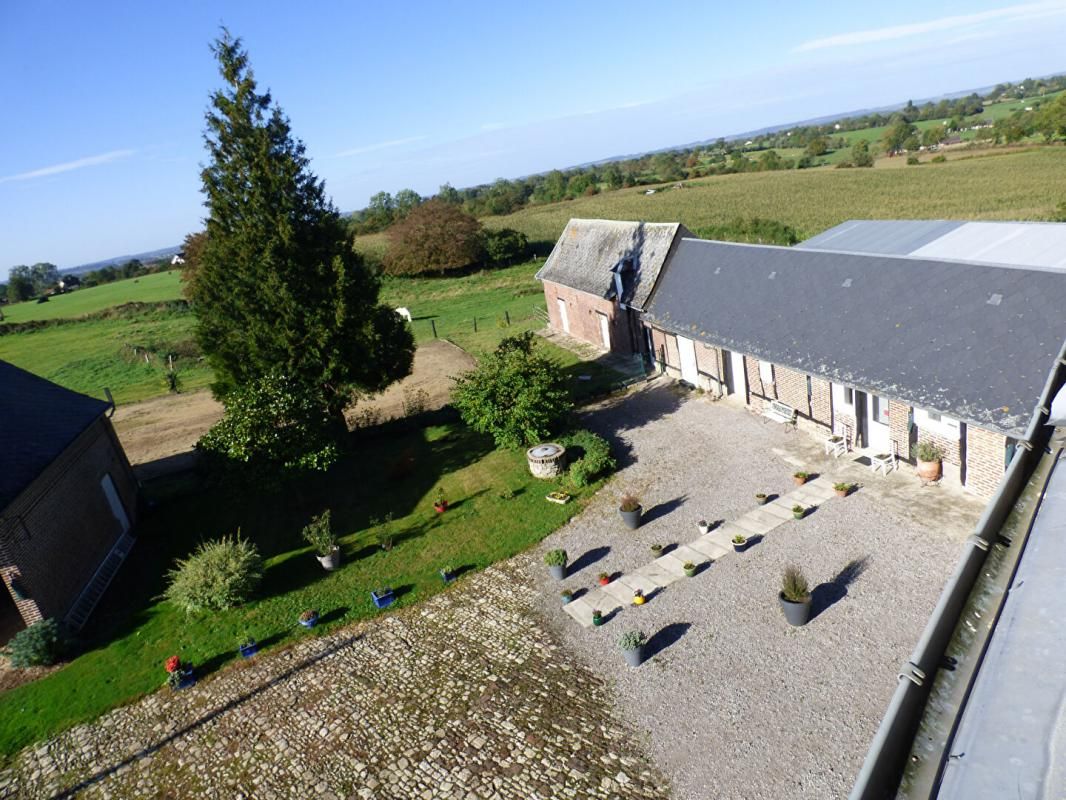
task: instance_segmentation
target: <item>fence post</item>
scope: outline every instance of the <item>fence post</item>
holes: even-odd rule
[[[438,338],[437,332],[435,324],[435,320],[430,319],[432,330],[432,331],[434,339]]]
[[[505,312],[505,318],[507,326],[510,326],[510,322],[509,313],[506,309]]]
[[[473,327],[474,333],[477,333],[478,329],[477,328],[477,321],[476,317],[474,318],[473,319]]]

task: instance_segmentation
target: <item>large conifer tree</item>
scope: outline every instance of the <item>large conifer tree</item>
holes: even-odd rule
[[[379,283],[352,248],[340,216],[324,193],[324,184],[310,171],[303,144],[292,135],[288,119],[267,93],[259,93],[242,43],[225,31],[212,47],[226,85],[211,96],[205,139],[211,160],[201,172],[207,208],[206,239],[192,296],[198,320],[197,338],[216,374],[215,393],[219,396],[272,375],[285,374],[302,389],[318,396],[324,412],[336,420],[357,392],[377,392],[410,372],[414,347],[410,332],[396,312],[378,303]]]

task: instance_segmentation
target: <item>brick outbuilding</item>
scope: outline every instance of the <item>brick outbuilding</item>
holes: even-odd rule
[[[131,529],[136,519],[137,485],[129,463],[107,415],[113,406],[106,402],[73,392],[0,360],[0,620],[3,639],[24,626],[46,618],[66,619],[78,628],[101,587],[101,569],[129,550]]]

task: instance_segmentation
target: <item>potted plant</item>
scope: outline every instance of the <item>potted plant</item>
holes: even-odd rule
[[[619,639],[619,645],[622,650],[625,660],[630,667],[638,667],[644,661],[644,648],[647,643],[647,637],[642,631],[626,631]]]
[[[371,591],[372,600],[377,609],[382,609],[392,604],[396,599],[392,588],[388,587],[383,587]]]
[[[630,493],[626,493],[621,496],[619,510],[624,524],[631,530],[639,527],[641,518],[642,508],[638,497]]]
[[[744,535],[738,533],[732,537],[731,543],[735,552],[740,553],[746,549],[748,544],[747,539]]]
[[[937,481],[941,476],[943,452],[935,442],[926,440],[916,443],[912,449],[912,456],[917,460],[917,474],[923,481]]]
[[[758,505],[765,505],[768,501],[768,495],[764,493],[757,493],[755,496]]]
[[[808,480],[810,476],[810,473],[803,471],[798,471],[793,474],[794,481],[797,486],[805,484]]]
[[[563,580],[566,576],[566,568],[568,559],[566,551],[562,549],[554,549],[547,552],[544,557],[544,561],[552,578],[559,580]]]
[[[803,506],[799,504],[795,504],[792,508],[793,517],[798,520],[802,519],[805,515],[807,513],[807,509]]]
[[[803,626],[810,618],[811,596],[808,583],[802,572],[796,566],[789,566],[784,571],[782,581],[782,588],[779,594],[779,603],[789,624],[793,626]]]
[[[325,570],[330,571],[336,569],[340,561],[340,550],[331,527],[331,511],[327,509],[318,515],[311,518],[311,522],[302,529],[302,537],[316,550],[316,558]]]
[[[573,598],[573,593],[570,589],[565,589],[560,592],[561,601],[564,605],[569,603]]]
[[[692,562],[688,561],[683,564],[683,568],[684,572],[687,577],[693,577],[696,573],[697,565]]]
[[[646,599],[641,589],[636,589],[634,592],[633,599],[632,601],[633,605],[642,605],[646,603]]]
[[[441,514],[445,512],[448,507],[448,503],[446,499],[442,488],[438,488],[436,498],[433,505],[436,513]]]
[[[604,586],[608,585],[610,582],[610,575],[605,572],[601,572],[598,576],[598,581],[599,585]]]
[[[258,645],[255,639],[249,636],[244,636],[239,642],[238,648],[240,655],[247,660],[257,654],[258,650]]]
[[[838,497],[845,497],[854,489],[854,484],[842,482],[834,483],[834,491]]]
[[[601,626],[604,622],[601,610],[595,608],[592,612],[592,622],[594,626]]]
[[[650,545],[650,549],[655,559],[661,556],[663,551],[663,546],[658,543]]]
[[[705,520],[700,520],[698,523],[698,529],[700,534],[704,535],[708,533],[710,529],[709,523]]]
[[[175,691],[186,688],[195,684],[195,678],[192,666],[181,661],[179,657],[175,655],[168,658],[165,663],[165,669],[167,673],[167,684],[171,689]]]
[[[298,620],[299,624],[307,628],[313,628],[317,623],[319,616],[317,610],[309,609],[302,612],[299,616]]]
[[[444,583],[448,583],[453,582],[456,578],[455,569],[450,565],[440,568],[439,573]]]

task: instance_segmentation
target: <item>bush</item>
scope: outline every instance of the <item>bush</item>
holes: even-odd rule
[[[772,244],[786,246],[797,244],[801,238],[798,232],[790,226],[776,220],[771,220],[754,217],[746,219],[738,218],[726,224],[707,226],[695,229],[694,233],[701,238],[725,241],[732,241],[759,244]]]
[[[309,524],[302,529],[302,536],[316,551],[317,555],[324,557],[329,556],[336,545],[336,538],[331,528],[331,511],[327,509],[319,515],[312,518]]]
[[[524,233],[508,228],[496,230],[485,230],[482,237],[485,260],[490,265],[495,267],[513,264],[524,259],[529,250],[528,239]]]
[[[611,456],[609,443],[603,438],[587,430],[579,430],[562,441],[569,451],[580,449],[581,455],[569,466],[569,475],[572,484],[577,487],[586,486],[600,476],[616,467],[616,460]]]
[[[566,551],[562,549],[554,549],[547,552],[544,557],[545,564],[549,566],[563,566],[567,564],[568,556]]]
[[[931,159],[931,163],[944,163],[947,161],[946,156],[942,154],[938,154]]]
[[[918,165],[921,163],[917,155],[908,155],[906,164],[911,165]]]
[[[240,538],[239,531],[236,536],[203,543],[191,557],[177,562],[177,567],[168,573],[170,583],[164,597],[190,613],[205,610],[224,610],[241,604],[249,598],[262,578],[262,561],[255,544]]]
[[[482,256],[482,231],[480,222],[457,206],[435,199],[413,208],[406,218],[388,228],[387,234],[389,245],[383,264],[386,273],[392,275],[415,275],[429,273],[442,274],[446,272],[465,268],[478,262]]]
[[[787,601],[794,602],[802,602],[810,597],[809,585],[803,573],[796,566],[788,566],[784,572],[782,580],[782,594]]]
[[[931,441],[921,441],[912,446],[912,456],[918,460],[928,462],[943,460],[943,452],[938,445]]]
[[[535,352],[532,332],[528,332],[503,339],[494,352],[483,359],[477,368],[456,379],[452,401],[466,424],[476,431],[491,434],[498,446],[516,448],[541,441],[557,428],[572,409],[573,404],[564,375],[556,362]]]
[[[19,668],[25,668],[37,666],[48,666],[55,663],[60,649],[60,633],[58,623],[53,619],[47,619],[33,624],[17,633],[8,643],[7,650],[12,666]]]

